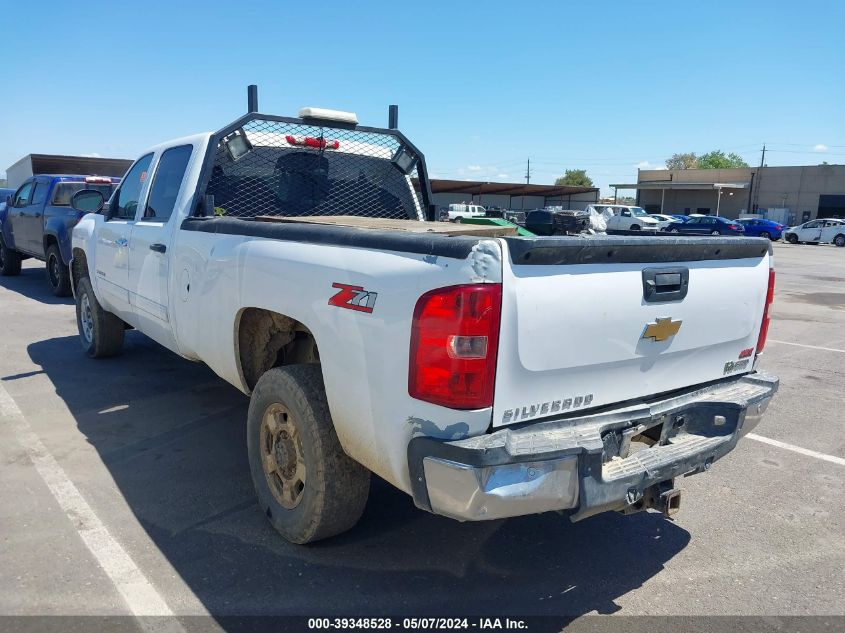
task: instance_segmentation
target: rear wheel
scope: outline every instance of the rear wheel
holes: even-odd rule
[[[676,228],[672,228],[668,231],[671,233],[675,233],[675,234],[679,233],[679,230]]]
[[[47,249],[46,271],[48,282],[54,295],[60,297],[71,296],[71,284],[69,267],[63,263],[59,249],[57,245],[53,244]]]
[[[19,274],[21,270],[21,255],[16,251],[7,247],[1,235],[0,237],[0,275],[5,276],[15,276]]]
[[[790,243],[791,244],[797,244],[798,242],[797,236],[794,234],[787,234],[786,239],[786,241]]]
[[[251,474],[260,506],[275,529],[288,541],[303,544],[337,535],[353,527],[363,513],[368,496],[370,472],[345,454],[337,437],[327,404],[320,366],[316,364],[302,364],[270,369],[259,380],[251,396],[247,424],[248,454]]]
[[[721,232],[718,230],[713,230],[712,232],[711,230],[711,235],[716,236],[721,235]]]
[[[454,219],[455,224],[456,223],[462,223],[463,218],[461,217],[463,216],[459,216]]]
[[[845,247],[845,234],[840,234],[836,236],[835,235],[833,242],[834,245],[838,247]]]
[[[124,322],[115,315],[103,309],[97,301],[89,278],[84,277],[78,281],[76,301],[76,310],[77,322],[81,343],[87,355],[93,358],[98,358],[112,356],[118,353],[123,343],[125,327]]]

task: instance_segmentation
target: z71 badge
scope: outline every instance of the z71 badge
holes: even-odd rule
[[[341,289],[329,299],[328,304],[338,307],[368,313],[373,312],[377,297],[377,293],[364,290],[361,286],[333,283],[331,287]]]

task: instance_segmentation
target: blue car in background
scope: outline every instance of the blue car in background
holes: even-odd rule
[[[71,257],[71,231],[84,214],[70,207],[71,198],[77,192],[84,189],[95,189],[108,199],[120,182],[120,178],[79,175],[50,175],[40,174],[31,177],[4,199],[5,204],[0,210],[0,276],[13,276],[20,273],[22,260],[32,257],[46,262],[47,278],[53,293],[57,296],[68,296],[71,292],[69,265]]]
[[[718,216],[697,215],[688,217],[685,221],[680,221],[671,223],[662,230],[667,232],[674,233],[697,235],[744,235],[744,226],[737,221]]]
[[[742,224],[745,230],[745,235],[756,237],[764,237],[774,241],[780,240],[786,227],[778,223],[771,220],[760,218],[753,218],[749,219],[741,219],[736,222]]]

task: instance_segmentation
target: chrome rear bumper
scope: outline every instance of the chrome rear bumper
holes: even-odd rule
[[[506,428],[487,435],[449,442],[426,437],[414,437],[409,444],[408,459],[415,505],[432,512],[460,520],[482,520],[577,508],[573,521],[604,511],[641,509],[651,487],[679,476],[702,472],[735,447],[738,439],[756,427],[778,387],[778,379],[770,374],[752,373],[649,402],[634,404],[575,418],[559,419]],[[659,435],[655,445],[629,455],[630,438],[645,431]]]

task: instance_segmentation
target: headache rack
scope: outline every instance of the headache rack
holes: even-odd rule
[[[423,154],[397,130],[398,109],[391,105],[389,128],[363,127],[351,121],[281,117],[256,113],[257,93],[250,86],[250,113],[213,134],[205,160],[194,215],[249,219],[274,217],[342,216],[418,220],[434,220],[429,183]]]

